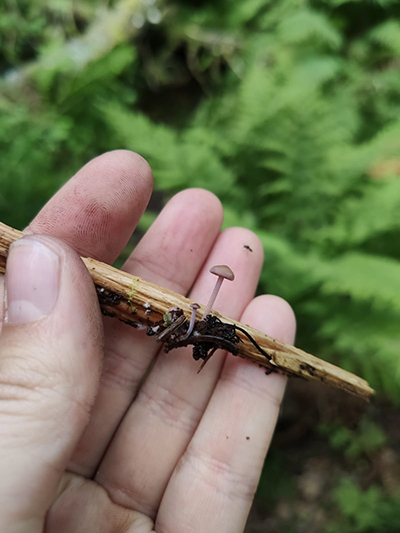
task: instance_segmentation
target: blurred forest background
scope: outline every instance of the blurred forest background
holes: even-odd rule
[[[124,148],[140,152],[152,165],[156,189],[154,205],[159,206],[178,190],[196,185],[215,192],[225,205],[225,226],[242,225],[254,230],[264,243],[266,259],[259,290],[280,295],[292,304],[298,319],[297,345],[364,377],[379,393],[370,407],[330,390],[296,380],[290,382],[274,442],[266,464],[246,531],[250,533],[273,532],[379,533],[400,531],[400,14],[400,2],[393,0],[192,0],[0,0],[0,220],[21,230],[55,191],[89,159],[111,149]],[[156,214],[150,211],[141,222],[144,231]]]

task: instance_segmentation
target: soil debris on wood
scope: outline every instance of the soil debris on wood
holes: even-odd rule
[[[199,369],[199,373],[217,349],[223,349],[235,356],[239,354],[239,343],[243,342],[237,334],[237,330],[244,332],[262,354],[269,358],[268,354],[264,352],[246,331],[232,324],[223,323],[217,316],[210,314],[197,322],[188,336],[189,327],[189,323],[184,316],[182,309],[178,308],[168,309],[168,320],[163,319],[155,323],[155,325],[147,328],[147,335],[152,336],[157,334],[156,338],[157,342],[165,342],[164,350],[165,354],[174,349],[193,345],[193,357],[195,361],[202,360],[203,362]]]

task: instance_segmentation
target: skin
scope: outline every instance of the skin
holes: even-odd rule
[[[0,530],[15,533],[57,532],[70,533],[214,533],[243,531],[277,419],[286,379],[274,373],[268,376],[257,366],[218,351],[198,376],[198,366],[186,348],[157,356],[159,348],[153,340],[122,323],[101,316],[94,287],[77,253],[112,263],[122,251],[145,208],[152,190],[152,173],[144,159],[130,152],[118,151],[102,155],[84,166],[44,207],[25,231],[55,253],[59,262],[59,295],[51,312],[38,320],[16,324],[2,322],[0,351]],[[295,339],[295,318],[287,302],[268,294],[253,299],[263,261],[263,249],[256,235],[240,227],[221,231],[222,207],[217,198],[205,190],[190,189],[174,195],[123,266],[126,271],[185,295],[191,289],[191,298],[201,303],[206,302],[216,280],[207,271],[214,264],[228,264],[235,273],[235,281],[223,285],[214,308],[291,344]],[[9,251],[10,279],[22,267],[14,250]],[[249,245],[254,253],[245,253],[244,244]],[[143,384],[143,379],[151,364],[153,368]],[[4,279],[0,278],[0,289],[3,293]]]

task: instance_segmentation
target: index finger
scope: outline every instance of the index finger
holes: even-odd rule
[[[146,161],[139,155],[125,150],[116,150],[102,155],[90,161],[55,194],[41,210],[25,231],[29,233],[39,233],[55,236],[68,244],[83,256],[88,256],[107,263],[112,263],[122,251],[139,221],[150,198],[153,182],[151,169]]]
[[[147,205],[151,194],[153,182],[151,169],[146,161],[139,155],[125,150],[117,150],[102,155],[92,160],[76,173],[46,204],[25,230],[25,233],[38,233],[54,236],[66,242],[82,256],[88,256],[111,264],[122,251],[139,221]],[[4,284],[3,276],[0,274],[0,302],[3,302]],[[3,321],[3,305],[0,305],[0,333]]]

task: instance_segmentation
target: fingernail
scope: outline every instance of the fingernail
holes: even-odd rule
[[[26,323],[38,320],[51,312],[56,302],[59,290],[59,258],[50,248],[30,236],[19,240],[11,245],[6,268],[6,305],[5,322],[11,325]]]

